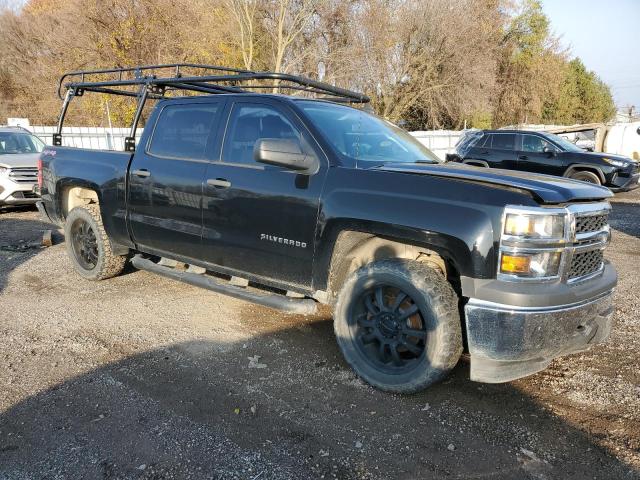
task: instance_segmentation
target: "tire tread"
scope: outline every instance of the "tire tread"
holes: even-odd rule
[[[352,274],[347,280],[338,295],[335,312],[339,312],[351,292],[351,287],[362,277],[382,273],[406,275],[414,285],[419,285],[427,298],[437,322],[436,334],[437,356],[439,363],[438,368],[427,368],[408,382],[390,385],[369,376],[365,377],[361,374],[357,357],[352,355],[341,346],[345,359],[354,371],[367,382],[380,390],[398,393],[414,393],[442,380],[456,365],[462,353],[462,336],[460,316],[458,308],[458,296],[442,273],[423,263],[417,261],[398,259],[388,259],[374,262],[364,266]],[[340,319],[334,314],[334,329],[338,339],[343,333],[341,329]]]
[[[82,274],[87,278],[94,280],[102,280],[111,278],[120,274],[124,268],[127,260],[126,256],[117,255],[113,254],[109,238],[104,228],[99,206],[98,204],[87,204],[73,209],[68,216],[71,216],[76,209],[83,209],[89,214],[97,226],[96,236],[99,237],[99,241],[102,245],[103,255],[103,261],[96,264],[97,271],[93,272],[90,276]],[[68,246],[70,255],[75,263],[72,250]]]

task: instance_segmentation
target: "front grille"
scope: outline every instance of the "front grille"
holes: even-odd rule
[[[13,181],[17,183],[36,183],[38,171],[36,167],[15,167],[10,170],[9,174],[9,178]]]
[[[603,251],[598,249],[574,254],[570,266],[568,276],[570,280],[586,276],[597,272],[602,268],[603,262]]]
[[[602,230],[608,223],[608,214],[601,214],[597,215],[583,216],[576,218],[576,234],[580,234],[585,233],[594,232]]]

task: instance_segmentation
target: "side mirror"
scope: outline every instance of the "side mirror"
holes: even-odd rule
[[[543,152],[547,154],[548,157],[552,157],[556,154],[554,150],[550,148],[545,146],[543,149]]]
[[[257,141],[254,147],[254,159],[256,162],[283,167],[287,169],[296,171],[302,174],[311,175],[317,172],[318,168],[318,161],[315,156],[304,153],[299,141],[291,139],[262,138]]]

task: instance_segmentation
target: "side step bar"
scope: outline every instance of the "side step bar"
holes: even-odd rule
[[[211,276],[176,270],[170,267],[160,265],[138,254],[131,259],[131,263],[138,269],[148,271],[195,286],[203,288],[219,293],[276,309],[298,314],[312,314],[316,312],[317,306],[314,300],[307,298],[293,298],[277,294],[263,294],[257,293],[242,287],[235,286],[230,284],[226,285],[218,282]]]

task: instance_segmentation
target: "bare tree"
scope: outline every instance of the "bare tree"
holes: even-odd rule
[[[295,63],[295,59],[289,59],[288,63],[286,56],[291,46],[307,26],[314,12],[313,0],[268,0],[265,5],[265,20],[272,38],[272,49],[273,59],[272,68],[274,72],[287,72]]]
[[[225,6],[232,16],[238,29],[239,46],[241,50],[244,66],[248,70],[252,70],[253,66],[257,30],[256,26],[257,20],[258,4],[258,0],[225,0]]]

